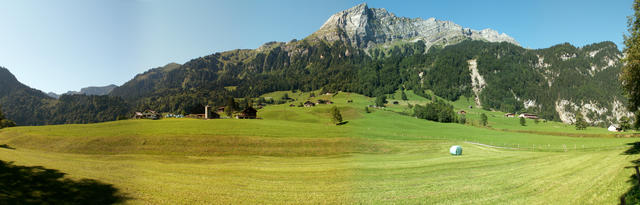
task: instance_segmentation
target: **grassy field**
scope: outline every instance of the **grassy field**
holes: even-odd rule
[[[469,108],[465,98],[455,103],[456,109],[466,109],[471,122],[482,113],[489,115],[491,129],[468,125],[435,123],[408,116],[407,103],[424,104],[427,100],[407,92],[409,99],[385,109],[372,109],[373,113],[366,113],[363,107],[373,104],[373,99],[354,94],[340,93],[334,96],[316,94],[320,98],[332,100],[340,109],[347,123],[337,127],[330,122],[328,111],[332,105],[320,105],[312,108],[288,107],[290,103],[268,106],[258,112],[260,120],[217,119],[212,120],[170,119],[156,120],[132,120],[82,125],[64,125],[11,128],[0,130],[0,144],[8,144],[16,149],[0,149],[0,160],[27,166],[41,166],[67,173],[70,179],[90,178],[113,185],[130,198],[124,203],[139,204],[281,204],[342,204],[347,203],[402,204],[613,204],[632,186],[627,181],[634,171],[625,168],[638,156],[621,154],[640,139],[613,135],[602,128],[590,128],[582,132],[556,122],[534,124],[531,120],[525,128],[515,120],[502,117],[502,113]],[[307,100],[310,93],[288,93],[296,105]],[[448,147],[460,144],[464,149],[462,156],[449,156]],[[286,92],[274,92],[264,96],[279,98]],[[580,134],[593,137],[578,137],[573,134]]]

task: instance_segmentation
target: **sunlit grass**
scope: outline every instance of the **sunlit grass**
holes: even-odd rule
[[[268,106],[258,112],[260,120],[217,119],[213,120],[172,119],[156,120],[131,120],[83,125],[65,125],[9,128],[0,131],[0,144],[8,144],[16,149],[0,149],[0,159],[22,165],[39,166],[61,170],[73,178],[90,178],[113,184],[132,198],[128,203],[157,204],[268,204],[274,203],[297,204],[391,203],[402,204],[612,204],[631,186],[626,181],[633,171],[625,168],[633,158],[622,153],[635,138],[595,137],[576,137],[514,132],[501,130],[537,130],[555,130],[560,133],[576,133],[568,127],[557,129],[558,123],[529,123],[526,129],[522,129],[503,117],[502,113],[467,108],[472,121],[480,112],[490,115],[490,129],[470,125],[434,123],[398,113],[409,112],[405,102],[382,109],[372,109],[373,113],[366,113],[363,107],[373,104],[373,99],[354,94],[340,93],[335,96],[326,96],[316,92],[316,98],[309,98],[307,92],[287,93],[295,102]],[[319,99],[331,99],[335,105],[319,105],[313,108],[289,107],[289,104]],[[329,107],[339,106],[347,123],[340,126],[333,125],[328,114]],[[448,147],[459,144],[464,148],[462,156],[449,156]],[[426,103],[425,99],[408,92],[409,104]],[[457,109],[468,106],[465,101],[454,102]],[[589,128],[586,133],[601,133],[597,128]],[[275,99],[286,92],[270,93]],[[504,147],[493,148],[475,143]]]

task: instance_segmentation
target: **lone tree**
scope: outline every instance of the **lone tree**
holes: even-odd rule
[[[638,127],[640,120],[640,114],[637,109],[640,108],[640,0],[635,0],[632,6],[634,10],[634,15],[628,17],[628,35],[624,35],[624,40],[625,48],[622,50],[626,57],[622,59],[623,65],[620,80],[622,84],[622,87],[626,94],[629,100],[629,105],[628,107],[629,111],[636,113],[635,127]]]
[[[522,126],[526,126],[526,119],[524,117],[520,117],[520,125]]]
[[[575,126],[577,130],[584,130],[586,129],[588,125],[581,113],[577,113],[579,114],[576,114],[576,119]]]
[[[382,107],[386,106],[384,104],[387,102],[386,97],[385,95],[380,95],[379,97],[378,95],[375,101],[377,107]]]
[[[401,99],[405,101],[409,100],[408,99],[407,95],[406,94],[403,90],[401,94]]]
[[[481,116],[481,122],[483,126],[487,126],[488,122],[488,118],[486,114],[482,113]]]
[[[332,118],[333,123],[338,124],[342,123],[342,120],[343,122],[342,116],[339,110],[336,106],[333,106],[330,111]]]

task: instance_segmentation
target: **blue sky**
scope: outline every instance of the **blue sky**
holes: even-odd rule
[[[602,41],[611,41],[622,46],[622,36],[626,31],[626,17],[634,13],[631,8],[632,0],[597,1],[593,0],[546,0],[528,1],[498,0],[476,1],[472,0],[374,1],[351,0],[347,1],[329,0],[317,1],[295,0],[254,1],[246,0],[222,1],[187,0],[179,1],[133,0],[83,0],[37,1],[32,0],[10,1],[0,0],[0,66],[8,68],[22,83],[47,92],[51,91],[60,93],[88,86],[120,85],[142,72],[172,62],[183,63],[191,59],[217,52],[240,48],[255,48],[268,41],[286,41],[303,38],[317,30],[332,14],[364,2],[374,8],[385,8],[398,16],[430,18],[452,21],[462,26],[477,29],[491,28],[512,36],[526,48],[543,48],[565,42],[579,46]]]

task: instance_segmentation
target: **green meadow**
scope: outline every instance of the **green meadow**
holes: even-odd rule
[[[0,149],[0,159],[24,166],[40,166],[61,171],[70,179],[93,179],[112,185],[128,198],[124,204],[470,204],[617,204],[620,197],[632,187],[628,181],[634,170],[626,169],[638,156],[622,154],[630,147],[629,143],[640,141],[633,133],[608,133],[605,128],[590,127],[579,131],[572,126],[556,122],[541,122],[527,121],[527,126],[521,126],[517,118],[504,118],[504,113],[472,108],[473,100],[462,99],[453,103],[456,109],[467,111],[467,124],[432,122],[412,117],[408,105],[423,104],[430,101],[406,91],[409,100],[403,101],[397,92],[385,109],[370,108],[371,113],[365,112],[365,107],[373,104],[374,99],[350,93],[309,97],[309,93],[273,92],[263,97],[281,98],[285,93],[295,102],[267,106],[259,110],[257,120],[222,119],[208,120],[182,119],[143,120],[128,120],[93,124],[17,127],[0,130],[0,144],[6,144],[16,149]],[[338,127],[331,122],[329,108],[338,106],[346,123]],[[319,105],[314,107],[289,107],[309,100],[325,99],[333,101],[334,105]],[[452,145],[463,146],[463,156],[452,156],[447,152]],[[490,117],[488,127],[479,126],[482,112]]]

